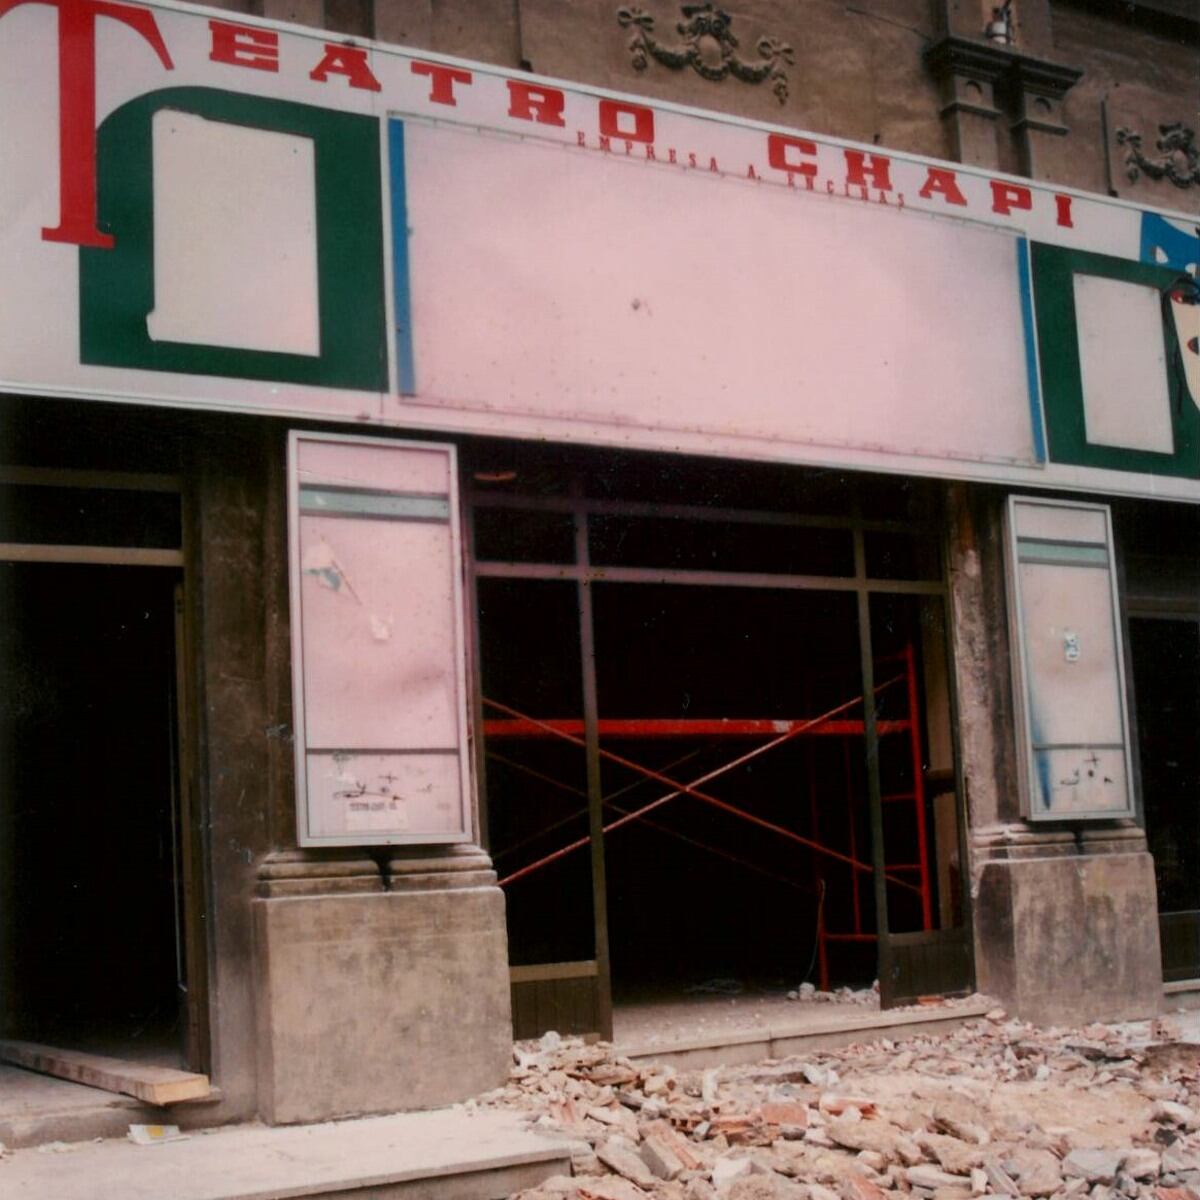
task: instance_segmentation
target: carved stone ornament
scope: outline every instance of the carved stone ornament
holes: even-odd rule
[[[1155,145],[1162,156],[1156,159],[1147,158],[1142,151],[1142,134],[1126,128],[1119,128],[1116,135],[1118,143],[1128,147],[1125,162],[1129,181],[1136,181],[1143,172],[1150,179],[1159,180],[1165,178],[1181,190],[1200,184],[1200,149],[1195,145],[1196,133],[1181,122],[1160,125]]]
[[[669,68],[678,70],[689,66],[705,79],[716,82],[731,76],[748,84],[772,80],[772,90],[781,106],[788,97],[788,78],[783,65],[795,65],[791,45],[769,36],[760,37],[756,48],[762,62],[747,62],[737,54],[738,40],[732,32],[730,14],[710,3],[681,5],[683,19],[675,26],[684,41],[672,47],[659,43],[654,34],[654,17],[637,6],[622,6],[617,11],[617,19],[622,28],[632,28],[629,44],[634,69],[645,70],[651,58]]]

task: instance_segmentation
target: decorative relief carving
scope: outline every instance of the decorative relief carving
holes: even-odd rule
[[[781,106],[788,97],[788,77],[783,67],[794,65],[794,54],[791,46],[773,37],[762,36],[755,46],[762,62],[744,61],[737,52],[739,43],[732,31],[730,14],[710,3],[681,5],[682,19],[675,27],[683,39],[682,44],[667,46],[658,41],[654,32],[655,18],[637,6],[622,6],[617,11],[617,19],[622,28],[633,29],[629,44],[634,69],[644,71],[651,59],[671,69],[679,70],[689,66],[703,78],[716,82],[730,76],[747,83],[772,82],[772,90]]]
[[[1194,185],[1200,186],[1200,149],[1196,145],[1196,132],[1179,122],[1158,125],[1159,135],[1154,145],[1161,154],[1157,159],[1146,158],[1142,150],[1142,134],[1125,127],[1117,129],[1117,142],[1128,147],[1125,163],[1127,176],[1132,183],[1142,174],[1153,180],[1167,179],[1178,188],[1186,189]]]

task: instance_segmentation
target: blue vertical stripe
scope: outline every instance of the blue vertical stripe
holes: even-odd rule
[[[1044,464],[1047,459],[1038,367],[1028,240],[1024,238],[1017,238],[1016,246],[1025,348],[1027,383],[1035,458],[1038,463]]]
[[[395,325],[395,344],[399,391],[403,395],[414,395],[416,390],[411,320],[411,304],[408,262],[408,231],[406,197],[404,126],[400,119],[388,119],[388,150],[392,230],[393,290]]]

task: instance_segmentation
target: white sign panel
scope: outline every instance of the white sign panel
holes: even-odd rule
[[[153,340],[319,355],[314,155],[312,140],[251,129],[164,109],[153,116],[154,309],[147,317],[148,332]]]
[[[1074,276],[1074,294],[1078,323],[1087,441],[1094,445],[1125,447],[1171,454],[1175,449],[1170,407],[1171,401],[1162,315],[1162,296],[1155,287],[1081,274]]]
[[[440,405],[772,438],[785,431],[806,442],[977,460],[1035,463],[1019,279],[1024,244],[1010,231],[908,215],[795,190],[726,184],[610,158],[564,157],[557,147],[484,138],[448,127],[408,124],[405,133],[414,357],[421,383]],[[446,330],[471,329],[470,354]]]
[[[266,413],[404,428],[543,438],[1200,501],[1200,307],[1194,281],[1200,254],[1194,219],[963,166],[482,66],[169,3],[16,0],[0,16],[0,391]],[[1143,373],[1134,400],[1109,369],[1116,361]]]

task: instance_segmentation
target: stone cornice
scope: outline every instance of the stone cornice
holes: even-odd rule
[[[1013,48],[950,34],[929,45],[922,54],[929,70],[939,79],[952,75],[964,75],[993,82],[1003,82],[1021,89],[1062,98],[1084,74],[1080,69],[1023,54]]]
[[[1010,76],[1013,83],[1023,89],[1061,98],[1078,82],[1084,72],[1080,69],[1027,56],[1014,55]]]

